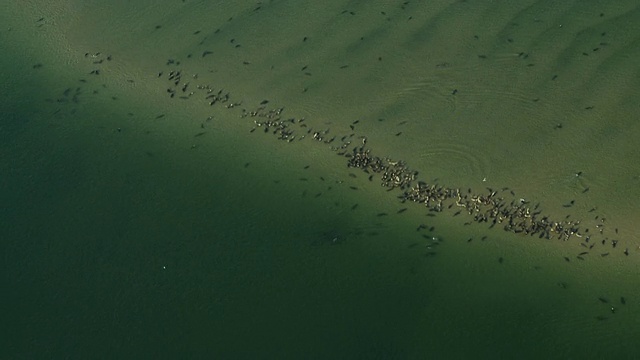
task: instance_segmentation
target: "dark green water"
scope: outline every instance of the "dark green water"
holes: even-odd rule
[[[597,4],[535,2],[508,4],[437,2],[408,9],[396,4],[333,1],[324,5],[278,1],[244,5],[222,2],[143,2],[116,4],[32,1],[4,6],[0,44],[3,48],[1,85],[0,168],[3,333],[0,357],[11,359],[62,358],[381,359],[468,358],[634,358],[638,352],[639,317],[637,207],[632,198],[639,193],[634,97],[639,93],[635,56],[637,7],[622,4],[601,10]],[[155,75],[176,68],[165,64],[168,58],[178,59],[185,74],[198,74],[198,81],[226,89],[249,110],[266,99],[292,117],[307,117],[308,125],[344,134],[355,119],[377,153],[405,159],[427,179],[481,191],[486,186],[516,188],[519,196],[541,202],[550,215],[582,217],[588,225],[598,223],[588,211],[594,205],[611,223],[607,240],[621,239],[617,248],[600,246],[582,262],[574,257],[583,250],[575,240],[565,243],[524,237],[476,224],[446,211],[431,218],[422,206],[398,203],[397,192],[388,192],[328,149],[310,141],[283,142],[259,131],[249,133],[253,122],[234,110],[166,96],[167,81]],[[585,64],[579,54],[602,34],[608,28],[614,50],[598,63]],[[520,63],[519,49],[530,50],[535,67]],[[572,81],[550,84],[547,70]],[[587,152],[578,150],[594,141],[604,145]],[[568,210],[560,206],[575,197],[578,205]],[[574,36],[552,32],[570,27]],[[585,176],[575,179],[576,169],[584,169]],[[415,231],[420,223],[435,229]],[[561,120],[563,134],[552,128]],[[521,44],[512,49],[507,37]],[[594,102],[593,113],[582,114]]]

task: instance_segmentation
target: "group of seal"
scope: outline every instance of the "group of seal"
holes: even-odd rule
[[[506,187],[499,189],[486,188],[486,192],[475,193],[470,188],[465,191],[458,187],[447,187],[434,181],[430,183],[419,179],[419,172],[412,169],[404,161],[376,155],[368,143],[367,136],[356,135],[357,120],[349,125],[350,132],[343,134],[335,134],[328,128],[313,129],[312,122],[304,118],[286,117],[284,107],[268,107],[270,100],[264,100],[252,109],[242,108],[239,118],[251,120],[252,126],[249,131],[254,132],[259,129],[289,143],[296,141],[309,141],[327,146],[337,155],[343,157],[347,168],[358,169],[368,175],[369,181],[379,180],[380,185],[390,191],[398,191],[397,197],[401,202],[419,204],[427,208],[427,215],[434,216],[439,213],[450,213],[454,217],[464,213],[470,218],[464,225],[474,222],[488,224],[489,228],[499,227],[506,231],[518,234],[565,241],[576,238],[585,249],[574,257],[583,261],[596,245],[607,245],[614,249],[622,249],[618,239],[610,239],[605,232],[606,218],[595,216],[596,223],[594,231],[582,226],[580,221],[566,219],[558,221],[542,213],[539,203],[533,206],[523,198],[517,198],[515,192]],[[169,59],[166,64],[171,69],[157,73],[158,78],[165,78],[170,84],[166,89],[166,94],[174,101],[194,99],[201,99],[206,106],[222,106],[228,109],[241,107],[243,102],[233,100],[229,92],[201,82],[197,74],[185,76],[179,61]],[[65,89],[57,102],[64,103],[68,102],[77,103],[82,91],[80,87]],[[421,234],[424,238],[432,240],[427,249],[439,244],[438,237]],[[93,60],[91,65],[100,65],[94,61],[101,53],[88,54],[84,56]],[[427,230],[433,234],[434,228],[421,224],[416,230]],[[628,247],[621,252],[626,256],[631,255]],[[599,253],[601,257],[609,256],[609,251]],[[433,256],[436,252],[430,251],[424,256]],[[100,75],[99,68],[91,74]],[[194,136],[198,137],[206,132],[201,131]],[[408,208],[404,207],[397,212],[402,213]],[[501,265],[504,260],[501,256],[498,260]],[[564,256],[565,261],[572,261],[569,257]],[[561,283],[562,289],[567,287],[566,283]],[[348,176],[356,177],[351,171]],[[377,216],[388,215],[379,212]],[[206,128],[204,121],[200,127]],[[623,296],[621,304],[626,304]],[[165,117],[159,114],[156,119]],[[88,80],[80,79],[83,84]],[[214,117],[208,116],[208,122]],[[111,61],[111,55],[106,60]],[[356,209],[357,204],[350,209]],[[197,82],[201,84],[190,85]]]
[[[337,154],[346,158],[346,167],[359,169],[368,174],[371,181],[378,174],[381,185],[391,191],[395,189],[400,190],[399,199],[403,202],[407,201],[423,205],[431,212],[442,212],[455,206],[458,210],[453,216],[465,212],[477,223],[488,223],[490,229],[498,225],[506,231],[548,239],[554,238],[566,241],[574,237],[581,239],[580,244],[590,250],[596,245],[588,228],[580,228],[580,220],[554,220],[539,209],[540,205],[531,206],[528,200],[516,198],[514,192],[504,188],[497,190],[486,188],[487,192],[473,193],[471,189],[464,191],[456,187],[449,187],[434,183],[430,184],[418,179],[418,171],[410,169],[404,161],[374,155],[367,142],[366,136],[356,136],[355,132],[343,135],[330,135],[330,128],[313,129],[304,118],[284,117],[284,107],[269,108],[267,99],[252,109],[243,108],[240,117],[252,119],[253,125],[250,132],[260,129],[265,133],[270,133],[280,140],[288,142],[311,139],[315,142],[330,145],[330,149]],[[233,102],[229,93],[220,89],[216,91],[209,85],[198,85],[197,89],[205,92],[204,100],[211,106],[221,102],[227,108],[239,107],[243,102]],[[173,85],[166,90],[172,98],[178,88],[185,92],[189,82],[181,83],[181,70],[170,71],[167,79]],[[598,241],[605,245],[608,241],[614,249],[619,241],[604,237]],[[600,223],[595,226],[603,237],[604,218]],[[356,121],[349,126],[351,130],[355,131]],[[626,247],[622,253],[629,256],[629,251]],[[175,61],[169,60],[167,65],[176,65]],[[584,259],[582,252],[578,259]],[[188,98],[196,93],[190,92]]]

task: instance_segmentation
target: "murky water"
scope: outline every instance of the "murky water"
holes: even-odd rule
[[[638,7],[632,2],[427,2],[268,1],[246,3],[185,1],[128,2],[30,2],[3,5],[0,39],[3,48],[2,105],[0,164],[5,334],[2,349],[5,358],[98,357],[333,358],[633,358],[638,350],[638,236],[636,199],[640,197],[638,102]],[[564,241],[517,234],[475,220],[450,200],[439,213],[397,198],[403,191],[380,186],[380,175],[349,167],[337,148],[349,141],[345,152],[364,143],[373,155],[405,161],[421,181],[482,195],[497,189],[507,202],[522,199],[556,221],[580,221],[580,234]],[[296,136],[289,143],[264,130],[264,118],[250,113],[276,111]]]

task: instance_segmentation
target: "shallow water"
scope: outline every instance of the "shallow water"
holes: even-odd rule
[[[564,2],[431,2],[427,3],[273,1],[240,5],[230,2],[32,2],[4,5],[0,41],[10,55],[0,58],[4,71],[0,83],[3,108],[0,151],[3,271],[6,338],[2,340],[3,358],[159,356],[163,357],[270,358],[462,358],[470,357],[585,358],[632,358],[638,352],[638,236],[637,225],[640,172],[636,142],[640,129],[633,115],[638,113],[638,8],[634,3]],[[346,159],[309,138],[288,143],[254,128],[252,117],[241,117],[242,109],[255,110],[263,100],[317,130],[331,129],[328,134],[364,136],[375,155],[405,160],[426,181],[479,192],[505,187],[542,208],[550,217],[578,219],[606,243],[577,258],[584,249],[575,237],[566,242],[523,236],[475,223],[449,209],[434,216],[422,206],[398,202],[399,191],[388,192],[360,170],[346,167]],[[243,103],[231,109],[207,105],[194,87],[206,83]],[[169,98],[167,74],[180,69],[191,89]],[[605,217],[603,235],[596,232]]]

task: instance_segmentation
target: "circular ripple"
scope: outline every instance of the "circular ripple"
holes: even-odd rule
[[[454,142],[447,142],[446,138],[426,145],[421,157],[433,166],[449,169],[451,174],[465,178],[482,179],[490,173],[491,169],[491,163],[487,154],[480,149],[474,148],[467,144]]]

